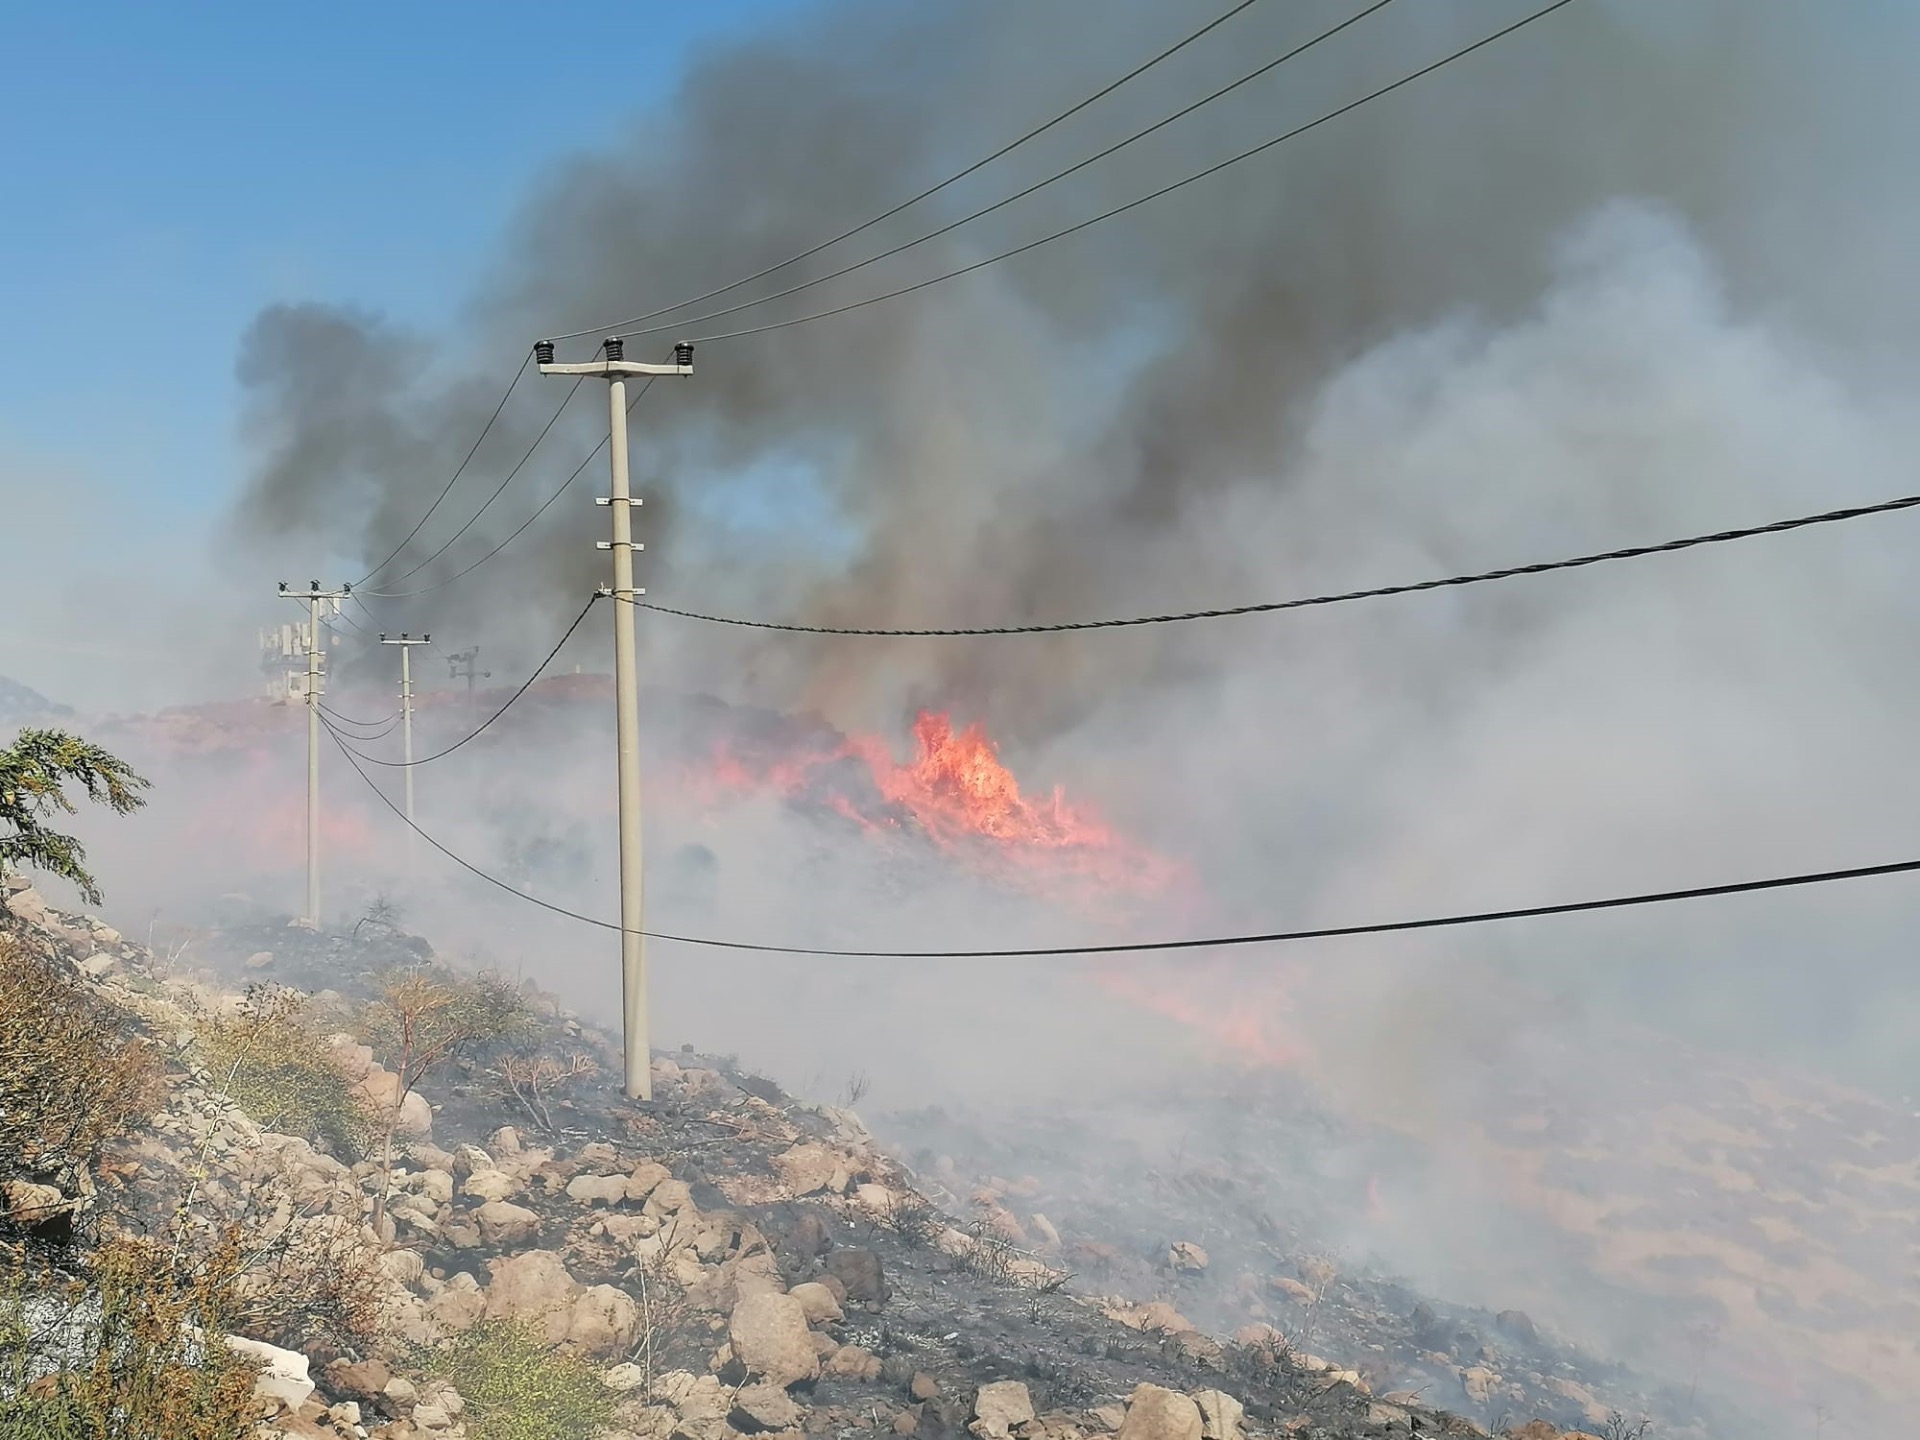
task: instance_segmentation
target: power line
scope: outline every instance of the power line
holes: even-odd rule
[[[434,551],[407,570],[389,580],[389,584],[398,583],[412,576],[443,554],[479,520],[481,516],[521,472],[557,423],[583,382],[576,380],[523,455],[492,493],[465,523]],[[367,593],[386,598],[394,598],[398,592],[372,590]]]
[[[388,761],[354,752],[360,759],[389,768],[409,768],[429,763],[454,752],[484,732],[523,696],[558,654],[601,596],[597,592],[586,604],[539,665],[496,712],[473,731],[439,752],[410,761]],[[327,728],[340,741],[342,734],[329,724]]]
[[[380,733],[385,733],[399,717],[398,710],[382,720],[372,721],[364,721],[345,716],[322,703],[319,707],[335,720],[347,725],[367,729],[385,727]],[[363,737],[369,739],[378,739],[378,735]]]
[[[529,349],[509,384],[474,442],[424,515],[394,549],[368,572],[352,583],[359,586],[376,575],[411,543],[449,494],[500,416],[526,370],[532,353]]]
[[[568,476],[517,529],[474,560],[446,577],[413,590],[376,592],[385,598],[407,598],[431,592],[456,581],[497,555],[533,525],[540,517],[572,484],[607,446],[609,438],[603,437],[595,447]],[[630,416],[654,382],[655,377],[649,377],[640,387],[626,409]]]
[[[753,943],[648,930],[638,932],[651,939],[729,950],[828,958],[893,959],[970,959],[1039,958],[1212,949],[1419,931],[1712,898],[1919,872],[1920,858],[1897,862],[1594,899],[1408,919],[1245,934],[1089,945],[966,950],[844,949]],[[600,929],[620,931],[620,926],[530,895],[462,858],[413,822],[377,787],[333,731],[329,730],[353,767],[377,797],[431,847],[482,880],[537,907]]]
[[[947,224],[844,267],[776,292],[704,314],[638,330],[621,329],[627,339],[701,324],[813,288],[870,266],[948,233],[1007,206],[1080,171],[1150,135],[1279,67],[1389,5],[1394,0],[1375,0],[1368,7],[1205,96],[1064,169]]]
[[[1232,8],[1111,83],[981,159],[941,181],[856,226],[755,273],[690,298],[614,324],[555,335],[557,341],[618,331],[716,297],[768,276],[861,233],[958,182],[1056,126],[1151,69],[1257,2],[1257,0],[1240,0]]]
[[[1445,578],[1230,607],[1146,616],[1018,626],[904,629],[816,626],[715,615],[630,599],[623,602],[660,613],[734,627],[807,634],[889,637],[939,637],[1021,635],[1135,627],[1275,612],[1463,586],[1678,551],[1920,507],[1920,494],[1885,501],[1650,544]]]
[[[1549,5],[1422,68],[1282,134],[1142,196],[1060,230],[942,274],[874,296],[789,319],[731,331],[692,337],[692,343],[707,343],[758,334],[832,317],[919,291],[1022,254],[1094,226],[1220,172],[1331,121],[1418,80],[1571,4],[1574,0],[1555,0]]]

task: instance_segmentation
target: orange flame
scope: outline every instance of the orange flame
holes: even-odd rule
[[[808,798],[874,832],[915,830],[972,865],[1023,883],[1083,881],[1100,890],[1145,894],[1166,890],[1182,876],[1180,867],[1120,835],[1087,806],[1070,803],[1059,786],[1043,801],[1026,796],[979,723],[956,731],[949,715],[923,710],[914,723],[915,756],[904,764],[895,759],[887,742],[875,734],[816,739],[807,747],[752,758],[727,739],[714,741],[703,769],[692,778],[695,793],[709,802],[764,789],[790,799]]]

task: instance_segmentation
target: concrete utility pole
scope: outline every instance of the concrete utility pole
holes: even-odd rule
[[[307,708],[308,752],[306,818],[306,878],[305,909],[299,923],[317,932],[319,925],[319,752],[320,730],[319,698],[321,693],[323,651],[321,643],[322,613],[337,613],[352,587],[344,585],[339,591],[322,591],[316,579],[304,595],[289,591],[287,582],[279,582],[280,595],[307,601],[308,619],[304,697]]]
[[[602,377],[609,382],[611,495],[600,501],[611,509],[612,538],[597,545],[612,552],[613,586],[600,592],[614,597],[621,927],[625,1067],[625,1094],[631,1099],[652,1099],[646,961],[643,938],[641,801],[634,601],[645,592],[633,585],[633,554],[643,547],[632,539],[631,509],[640,503],[629,491],[626,383],[629,376],[691,376],[693,346],[677,344],[669,365],[625,361],[621,338],[604,340],[600,359],[584,364],[554,364],[555,344],[543,340],[534,347],[541,374]]]
[[[391,638],[383,632],[380,636],[380,644],[400,646],[401,666],[401,682],[400,693],[403,742],[405,813],[409,828],[407,837],[409,869],[417,869],[417,832],[415,824],[412,718],[413,702],[410,662],[410,651],[413,646],[431,644],[431,636],[412,637],[404,633],[397,638]]]
[[[447,657],[450,669],[450,678],[458,679],[465,678],[467,685],[467,708],[469,724],[473,721],[475,709],[475,688],[476,678],[491,678],[491,672],[477,672],[477,661],[479,647],[475,645],[464,651],[451,653]]]

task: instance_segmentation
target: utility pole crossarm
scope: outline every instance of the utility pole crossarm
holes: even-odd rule
[[[635,377],[690,376],[693,372],[693,345],[683,342],[675,345],[671,363],[647,363],[625,360],[623,341],[618,337],[610,337],[603,342],[601,358],[583,363],[556,363],[554,359],[555,345],[548,341],[540,341],[534,346],[538,370],[543,375],[597,377],[612,381]]]
[[[609,379],[624,378],[633,376],[644,377],[689,375],[693,374],[691,365],[665,364],[603,359],[584,363],[541,363],[538,368],[541,374],[568,376],[588,376]]]

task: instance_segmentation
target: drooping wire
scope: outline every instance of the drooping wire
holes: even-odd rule
[[[361,742],[372,742],[383,738],[397,726],[401,717],[397,711],[384,722],[355,722],[330,709],[322,703],[319,708],[332,720],[326,723],[338,722],[349,725],[362,725],[374,733],[362,734],[347,730],[337,732]]]
[[[526,370],[533,353],[530,347],[508,386],[472,445],[423,516],[401,541],[372,569],[353,583],[360,585],[373,578],[409,545],[448,496],[499,418]]]
[[[687,299],[614,324],[561,333],[550,337],[557,341],[613,333],[714,298],[764,278],[865,231],[971,175],[1075,115],[1187,47],[1258,1],[1240,0],[1232,8],[1097,91],[981,159],[865,221],[755,273]]]
[[[319,702],[319,708],[335,720],[349,726],[366,729],[373,729],[384,726],[389,726],[400,718],[400,712],[396,711],[380,720],[366,721],[346,716],[328,706],[323,702]]]
[[[451,754],[483,733],[524,695],[550,664],[581,624],[601,596],[597,594],[591,597],[546,656],[529,676],[509,697],[505,703],[474,730],[454,743],[435,753],[409,761],[388,761],[369,756],[357,751],[352,753],[369,763],[389,768],[405,768],[427,764]],[[324,723],[339,741],[343,734],[323,719]]]
[[[805,291],[874,265],[995,212],[1087,168],[1259,78],[1391,4],[1394,0],[1375,0],[1369,6],[1227,84],[1072,165],[948,223],[861,260],[772,293],[699,315],[640,329],[622,328],[619,333],[631,338],[702,324]]]
[[[976,959],[1045,958],[1215,949],[1421,931],[1720,897],[1920,872],[1920,858],[1902,861],[1685,888],[1475,912],[1256,933],[1067,946],[932,950],[909,949],[843,949],[738,941],[644,929],[634,932],[647,938],[708,948],[810,957],[861,959]],[[414,822],[380,790],[332,728],[328,731],[370,790],[429,846],[483,881],[537,907],[600,929],[624,934],[623,927],[528,894],[458,855]]]
[[[621,596],[623,603],[664,614],[728,626],[803,634],[891,637],[943,637],[1021,635],[1124,628],[1222,618],[1313,607],[1464,586],[1667,553],[1910,509],[1920,505],[1919,493],[1874,503],[1649,544],[1444,578],[1229,607],[1144,616],[1046,624],[961,628],[874,628],[815,626],[708,614]]]
[[[778,330],[850,312],[924,290],[1065,238],[1198,182],[1308,132],[1414,82],[1564,8],[1574,0],[1555,0],[1550,4],[1493,33],[1365,95],[1224,160],[1080,222],[955,269],[883,293],[800,316],[724,332],[689,337],[693,343],[710,343]]]
[[[438,580],[412,590],[379,592],[384,598],[407,598],[424,594],[450,584],[487,562],[527,531],[607,447],[608,437],[603,437],[595,447],[520,526],[484,553],[458,570]],[[650,376],[639,387],[627,406],[626,413],[630,416],[658,377]]]

